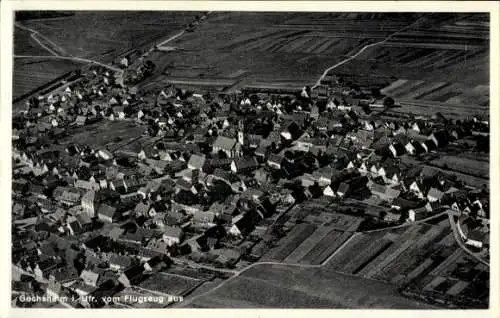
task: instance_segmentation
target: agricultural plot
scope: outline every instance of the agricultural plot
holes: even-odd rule
[[[92,147],[101,148],[109,147],[112,151],[118,148],[122,145],[129,144],[131,140],[134,140],[142,135],[144,129],[142,129],[131,122],[123,121],[106,121],[84,126],[86,127],[78,127],[73,130],[73,134],[59,141],[61,145],[70,144],[78,144],[83,143]],[[119,141],[115,140],[118,136]]]
[[[35,90],[40,87],[71,71],[80,67],[81,65],[64,60],[42,59],[14,59],[13,76],[13,100]]]
[[[376,41],[412,23],[418,16],[410,14],[367,15],[363,14],[342,15],[327,13],[277,13],[231,12],[215,12],[192,33],[186,33],[169,44],[179,49],[171,52],[156,52],[149,57],[156,65],[167,65],[171,79],[176,79],[179,68],[185,71],[184,77],[190,71],[186,69],[187,65],[196,70],[205,66],[206,70],[192,75],[214,80],[231,73],[236,69],[244,69],[248,72],[237,86],[258,89],[287,89],[301,87],[315,82],[325,69],[359,50],[365,45]],[[289,81],[295,82],[289,86]]]
[[[441,156],[441,157],[430,162],[430,164],[446,169],[468,174],[485,179],[489,179],[489,166],[488,162],[480,161],[475,160],[462,157],[452,156]]]
[[[332,231],[332,229],[328,227],[318,227],[314,233],[306,239],[287,257],[284,260],[285,263],[296,263],[304,257],[309,251]]]
[[[398,107],[392,108],[387,112],[399,115],[412,114],[416,116],[430,116],[439,112],[448,118],[464,118],[476,115],[485,115],[489,114],[489,105],[474,105],[473,110],[463,105],[448,104],[425,100],[398,100]]]
[[[81,11],[70,17],[55,19],[46,19],[23,21],[23,25],[36,30],[64,49],[68,54],[76,56],[97,59],[104,62],[108,62],[118,55],[133,48],[139,47],[168,36],[184,28],[185,25],[193,21],[196,13],[192,12],[167,12],[153,11],[135,12],[119,11],[115,12],[111,11],[91,12]]]
[[[230,307],[247,308],[253,307],[264,308],[392,308],[432,308],[432,306],[400,296],[394,287],[388,284],[347,275],[325,271],[321,268],[311,268],[281,265],[260,265],[246,271],[238,277],[232,280],[214,292],[201,297],[187,306],[198,307],[205,307],[226,308]]]
[[[467,255],[457,244],[449,226],[448,220],[444,220],[435,225],[427,224],[421,224],[395,230],[358,234],[323,267],[325,271],[333,273],[340,272],[365,278],[369,281],[382,281],[404,288],[404,294],[416,298],[426,299],[426,297],[433,297],[440,300],[442,304],[451,302],[455,304],[468,303],[468,293],[479,290],[484,296],[481,301],[473,303],[480,309],[488,302],[487,297],[489,271],[487,267]]]
[[[356,74],[368,69],[374,75],[398,78],[382,89],[382,93],[394,97],[403,107],[393,111],[406,114],[427,115],[440,112],[451,117],[463,117],[469,110],[469,106],[474,105],[480,113],[487,113],[489,105],[489,25],[486,16],[484,21],[477,21],[475,17],[464,14],[442,14],[427,17],[409,28],[392,36],[384,43],[367,49],[351,61],[335,69],[331,74]]]
[[[468,173],[467,174],[456,171],[450,170],[429,165],[424,165],[425,169],[429,169],[432,171],[439,171],[443,172],[447,174],[453,175],[457,177],[457,180],[461,181],[468,185],[478,188],[485,186],[489,188],[490,185],[489,178],[484,178],[475,176]]]
[[[353,235],[351,232],[341,232],[336,230],[332,230],[332,231],[314,246],[299,262],[307,264],[317,265],[321,264],[333,253],[348,239]]]
[[[306,224],[302,223],[297,225],[283,238],[279,242],[279,246],[269,252],[269,254],[263,257],[263,261],[266,260],[282,261],[291,253],[306,239],[316,230],[316,225]]]
[[[52,55],[48,51],[43,48],[31,37],[31,33],[28,31],[14,26],[14,31],[13,38],[14,42],[13,45],[14,55],[26,55],[43,56],[48,55],[46,56]]]
[[[164,273],[158,273],[151,276],[139,284],[138,286],[144,289],[162,293],[174,296],[183,296],[187,292],[191,290],[202,283],[202,281],[196,279],[192,279],[187,277],[174,274]]]

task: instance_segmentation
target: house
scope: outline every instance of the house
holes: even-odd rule
[[[415,181],[414,181],[410,184],[409,189],[410,191],[414,193],[418,197],[422,199],[425,197],[425,187],[423,183]]]
[[[217,153],[221,152],[225,153],[228,158],[232,158],[241,156],[242,154],[241,150],[241,146],[237,141],[237,140],[223,136],[218,136],[214,143],[212,147],[212,151],[213,153]]]
[[[428,198],[429,202],[440,202],[444,195],[444,192],[443,192],[433,187],[429,189],[429,191],[427,195],[427,200]]]
[[[187,165],[188,169],[195,170],[199,170],[201,171],[204,165],[205,161],[205,155],[202,155],[192,154],[189,160]]]
[[[398,157],[406,153],[406,149],[404,145],[398,142],[393,142],[388,148],[393,157]]]
[[[141,201],[136,206],[134,210],[136,216],[149,216],[149,211],[151,207],[151,205],[149,204],[147,204]]]
[[[423,207],[416,208],[414,209],[410,209],[408,212],[408,219],[411,221],[417,221],[426,217],[428,212],[425,206]]]
[[[48,298],[49,297],[53,299],[59,299],[62,295],[62,284],[57,281],[53,279],[49,280],[46,290],[46,294]]]
[[[104,222],[111,223],[115,222],[118,219],[119,215],[116,208],[110,206],[106,204],[104,204],[99,207],[97,214],[99,220]]]
[[[394,185],[395,185],[399,184],[400,180],[401,173],[399,169],[394,165],[387,165],[383,163],[385,165],[383,178],[384,182]]]
[[[239,214],[232,219],[232,226],[229,228],[228,233],[235,237],[239,237],[244,236],[250,233],[254,230],[257,223],[262,220],[263,216],[255,210],[249,210],[243,214]]]
[[[110,151],[103,149],[102,149],[98,151],[98,154],[102,159],[107,160],[111,160],[113,159],[113,155]]]
[[[69,216],[66,222],[67,222],[67,225],[66,225],[71,235],[77,235],[85,231],[82,225],[79,221],[75,216]]]
[[[445,130],[440,130],[442,131],[434,132],[428,136],[428,140],[432,141],[434,144],[436,148],[440,148],[446,146],[450,140],[448,132]]]
[[[55,281],[63,285],[63,286],[67,286],[71,284],[77,280],[79,276],[77,270],[74,266],[70,265],[66,265],[66,266],[61,267],[51,272],[49,276],[49,281]]]
[[[124,106],[115,106],[113,109],[114,113],[117,117],[119,119],[124,119],[126,118],[126,114],[124,110]]]
[[[213,224],[215,219],[215,215],[213,212],[209,211],[200,211],[193,214],[192,221],[196,224],[208,225],[212,225]]]
[[[354,146],[355,146],[360,149],[369,149],[374,139],[374,135],[373,131],[363,130],[358,130],[356,133],[351,136],[351,138],[353,141]]]
[[[330,197],[336,197],[335,192],[329,184],[328,187],[327,185],[323,191],[323,195]]]
[[[221,249],[216,249],[209,252],[213,253],[217,256],[214,262],[219,265],[226,267],[233,268],[235,265],[239,260],[241,256],[241,253],[234,249],[225,248]]]
[[[131,256],[115,254],[111,254],[109,258],[109,266],[111,270],[116,271],[121,271],[132,266],[134,264],[134,260]]]
[[[384,185],[380,185],[375,183],[373,183],[371,187],[371,192],[382,200],[391,202],[392,201],[399,196],[401,191],[392,188]]]
[[[81,201],[81,205],[83,209],[83,210],[87,215],[91,217],[95,217],[96,215],[96,211],[98,207],[99,202],[98,197],[99,197],[94,190],[90,190],[83,195]]]
[[[350,189],[350,187],[348,183],[342,182],[339,186],[337,190],[337,196],[342,197],[346,196],[349,193]]]
[[[120,284],[127,288],[128,288],[138,283],[142,280],[143,277],[144,267],[139,265],[134,265],[124,270],[124,272],[119,276],[118,281]]]
[[[416,155],[417,153],[417,147],[413,141],[410,141],[405,144],[405,149],[406,153],[410,154],[411,155]],[[420,145],[417,143],[416,143],[416,144]]]
[[[176,245],[181,243],[184,237],[184,231],[179,227],[170,226],[166,226],[163,230],[163,239],[167,245],[167,246],[171,246]]]
[[[87,122],[87,117],[85,116],[81,116],[81,115],[76,117],[75,124],[78,126],[84,126]]]
[[[284,161],[284,156],[280,154],[276,154],[272,153],[273,154],[270,154],[267,161],[267,165],[272,168],[277,170],[281,169],[282,162]]]
[[[62,262],[57,260],[53,258],[47,258],[37,262],[34,269],[34,273],[36,277],[44,279],[48,279],[51,272],[62,266],[63,264]]]
[[[295,140],[301,135],[301,129],[299,125],[294,121],[293,121],[287,125],[285,129],[281,131],[280,135],[286,140],[290,141]]]
[[[110,189],[117,192],[121,194],[124,194],[128,192],[128,188],[126,183],[125,180],[121,179],[117,179],[110,182],[109,185]]]
[[[99,274],[90,270],[83,270],[80,275],[80,277],[83,281],[86,284],[94,287],[98,287],[99,276],[101,276]]]
[[[234,173],[243,173],[252,171],[258,168],[259,164],[256,158],[254,157],[246,157],[242,158],[238,158],[232,161],[231,166],[231,171]]]
[[[143,264],[144,270],[144,271],[149,272],[157,272],[161,270],[169,265],[165,260],[163,256],[158,255],[156,256],[151,258]]]

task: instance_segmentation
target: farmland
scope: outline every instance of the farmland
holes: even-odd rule
[[[181,296],[188,292],[202,283],[203,281],[195,279],[188,278],[184,276],[160,272],[160,273],[151,276],[147,279],[139,284],[138,286],[144,289],[162,293],[175,296]]]
[[[14,59],[13,78],[13,98],[15,99],[34,90],[43,85],[71,71],[81,67],[81,65],[65,60],[41,59],[28,59]]]
[[[430,162],[434,165],[459,172],[473,175],[480,178],[489,179],[489,164],[484,162],[466,158],[453,156],[443,156]]]
[[[100,122],[74,129],[74,134],[59,141],[60,144],[70,144],[74,143],[78,144],[85,143],[97,148],[102,148],[109,147],[111,151],[117,149],[124,145],[130,146],[130,142],[135,140],[142,135],[143,131],[132,122],[122,121],[108,121],[104,122]],[[117,141],[117,136],[120,141]]]
[[[196,13],[188,12],[154,12],[150,11],[138,12],[116,11],[100,11],[94,12],[80,11],[71,16],[55,19],[41,19],[22,21],[24,25],[39,32],[64,49],[69,55],[90,58],[105,62],[110,62],[117,56],[133,48],[148,45],[153,42],[181,30],[185,24],[191,22]]]
[[[285,224],[284,228],[291,228],[285,237],[279,240],[276,247],[270,250],[262,259],[262,261],[274,261],[294,264],[298,264],[320,265],[352,236],[354,232],[359,226],[362,220],[358,217],[341,213],[335,212],[336,205],[325,206],[321,200],[317,201],[313,200],[305,204],[297,206],[287,213],[288,220]]]
[[[244,308],[254,307],[261,308],[392,308],[412,308],[417,309],[432,308],[432,306],[400,296],[397,292],[395,287],[389,284],[348,275],[326,271],[321,268],[312,268],[282,265],[268,265],[262,264],[248,270],[212,293],[206,294],[196,299],[193,303],[187,302],[184,306],[203,308],[227,308],[231,307]]]
[[[330,74],[358,74],[370,69],[371,75],[393,77],[393,81],[382,88],[381,92],[394,98],[402,107],[395,110],[396,112],[422,115],[438,112],[454,117],[464,117],[466,106],[474,105],[478,113],[488,113],[489,101],[489,28],[488,17],[484,16],[481,22],[476,15],[456,14],[427,15],[420,23],[390,37],[384,42],[369,48],[352,60],[332,70]]]
[[[415,293],[427,286],[427,291],[438,298],[443,297],[459,306],[461,301],[467,297],[465,287],[472,288],[486,288],[485,284],[484,275],[488,275],[489,270],[477,261],[466,255],[455,241],[447,219],[435,224],[422,224],[393,230],[359,234],[352,239],[324,266],[324,270],[336,273],[340,272],[361,277],[372,280],[382,281],[399,286],[406,286]],[[438,277],[444,277],[443,281],[448,281],[448,287],[437,290],[430,283]],[[473,274],[467,275],[474,267],[477,271]],[[463,285],[464,289],[458,289]],[[461,277],[459,273],[463,273]]]
[[[193,32],[185,34],[168,44],[177,50],[166,52],[156,52],[149,57],[157,64],[166,66],[165,71],[170,75],[162,81],[174,80],[178,77],[186,77],[212,79],[229,78],[234,71],[240,69],[247,72],[232,89],[251,88],[263,89],[267,88],[297,88],[314,82],[327,67],[338,62],[367,44],[374,42],[408,25],[418,18],[418,15],[410,14],[318,13],[291,13],[271,12],[265,13],[243,12],[213,12],[202,25]]]
[[[162,39],[182,29],[186,23],[191,22],[196,13],[188,12],[115,12],[111,11],[91,12],[80,11],[69,15],[64,14],[52,20],[52,15],[41,15],[35,19],[22,19],[21,26],[31,28],[44,36],[35,38],[45,46],[58,54],[87,58],[109,63],[119,56],[134,48],[141,48],[151,45],[154,41]],[[13,96],[16,98],[30,92],[69,71],[81,67],[81,64],[59,59],[21,58],[17,57],[14,62]],[[53,54],[45,49],[31,36],[31,32],[16,25],[14,29],[14,54],[20,56],[49,56]]]

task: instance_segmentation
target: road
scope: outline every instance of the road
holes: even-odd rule
[[[451,228],[452,228],[455,239],[457,243],[465,252],[478,261],[483,264],[489,267],[491,265],[490,264],[481,258],[477,256],[477,254],[468,249],[465,245],[458,231],[456,222],[454,220],[454,216],[450,213],[448,213],[449,220]]]
[[[442,216],[448,212],[444,211],[442,212],[441,212],[423,219],[421,219],[417,221],[411,222],[407,222],[399,225],[388,227],[373,230],[363,231],[358,233],[370,233],[382,231],[391,230],[405,227],[412,226],[418,224],[424,223],[428,221],[439,217]]]
[[[31,37],[43,48],[48,51],[53,55],[55,56],[59,56],[60,54],[56,52],[42,43],[37,37],[39,37],[43,39],[53,46],[53,47],[61,52],[65,52],[65,50],[61,47],[53,42],[49,39],[41,34],[37,31],[28,27],[22,25],[15,21],[14,25],[19,28],[30,32],[31,33]]]
[[[382,40],[371,44],[366,45],[359,50],[358,52],[354,54],[332,66],[326,69],[315,84],[313,85],[311,89],[314,89],[320,85],[321,80],[323,80],[327,75],[330,71],[354,59],[360,55],[365,51],[370,48],[384,43],[394,36],[402,32],[411,27],[415,26],[415,24],[419,23],[422,18],[419,18],[419,19],[395,32],[391,34]]]
[[[87,63],[98,65],[108,69],[119,73],[123,72],[123,70],[119,68],[100,62],[93,60],[84,58],[68,56],[63,56],[59,55],[55,56],[31,55],[14,55],[14,58],[33,58],[54,59],[62,59],[74,61],[76,62]]]
[[[188,305],[193,303],[197,299],[207,295],[216,291],[245,272],[257,266],[264,265],[275,265],[296,267],[311,268],[320,268],[324,266],[339,252],[356,236],[360,233],[354,233],[351,237],[344,242],[341,246],[324,261],[320,265],[298,264],[293,263],[273,262],[258,262],[254,263],[243,269],[235,272],[233,276],[225,280],[220,284],[204,293],[198,295],[181,303],[176,304],[174,307],[185,307]]]
[[[41,38],[52,45],[55,49],[61,52],[65,52],[65,50],[37,31],[28,27],[22,25],[16,22],[15,25],[17,27],[30,32],[33,39],[43,48],[53,55],[48,56],[40,55],[14,55],[14,58],[43,58],[62,59],[69,60],[77,62],[88,63],[98,65],[119,73],[123,73],[123,70],[117,67],[104,63],[95,60],[67,55],[62,55],[58,53],[52,49],[48,47],[37,38]]]
[[[161,47],[176,39],[181,36],[185,33],[185,30],[183,30],[178,33],[174,35],[157,45],[157,47]],[[150,51],[154,50],[154,47],[150,49]]]

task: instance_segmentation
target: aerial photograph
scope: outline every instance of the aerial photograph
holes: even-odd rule
[[[10,303],[12,308],[103,308],[107,309],[154,308],[454,309],[490,309],[490,13],[469,12],[142,11],[15,11],[13,18],[11,159],[11,200]]]

